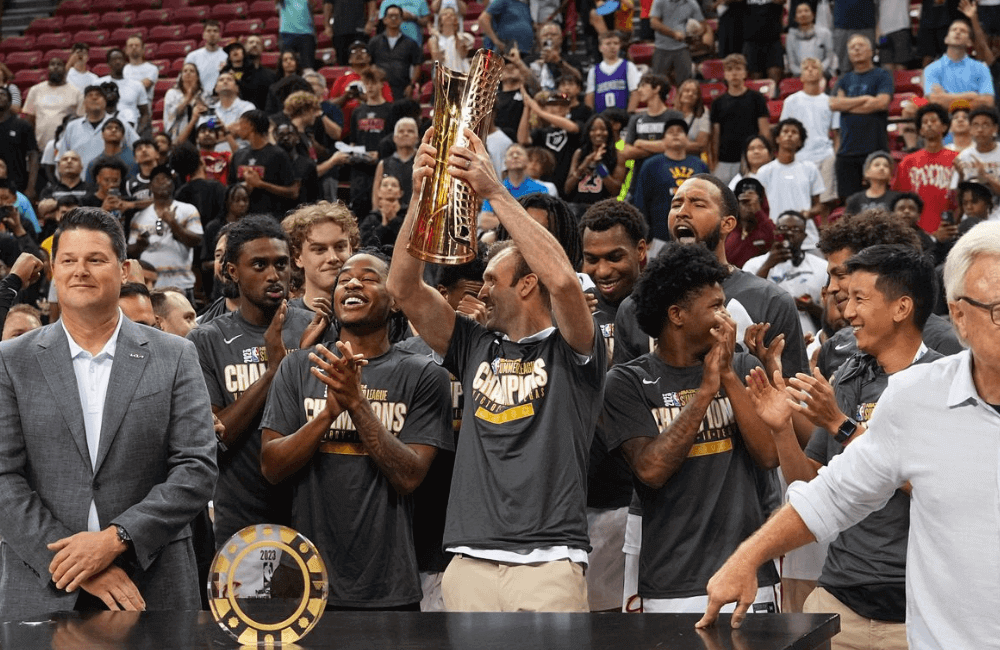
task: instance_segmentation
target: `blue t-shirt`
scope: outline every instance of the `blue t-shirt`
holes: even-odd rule
[[[880,150],[888,150],[887,128],[888,122],[888,110],[866,114],[856,114],[845,112],[840,113],[841,142],[838,154],[859,156]],[[891,98],[894,88],[893,79],[889,72],[878,67],[872,69],[860,74],[853,71],[844,74],[837,83],[837,92],[843,90],[846,97],[858,97],[864,95],[876,96],[880,94],[888,94]]]
[[[945,54],[925,68],[924,96],[930,96],[934,84],[940,85],[946,93],[955,94],[966,92],[973,92],[992,96],[994,92],[992,75],[985,63],[973,59],[967,55],[959,61],[954,61]]]
[[[492,0],[486,10],[493,20],[493,28],[499,38],[508,45],[515,40],[519,49],[523,53],[531,52],[534,45],[534,31],[528,3],[521,0]],[[494,46],[490,38],[484,36],[484,47],[493,50]]]
[[[279,29],[280,33],[289,34],[314,34],[314,25],[308,0],[285,0],[280,7],[280,25]]]
[[[539,193],[548,193],[546,187],[540,183],[527,177],[524,182],[519,186],[513,186],[508,179],[503,179],[503,185],[515,199],[528,194]],[[494,212],[488,200],[483,202],[482,210],[488,212]]]
[[[667,241],[671,240],[668,227],[668,217],[672,197],[678,186],[685,180],[696,174],[710,172],[704,162],[696,156],[688,155],[682,160],[674,160],[664,155],[654,155],[644,161],[635,184],[633,195],[633,203],[646,217],[652,238]]]
[[[874,0],[838,0],[833,5],[832,11],[833,15],[833,27],[839,29],[874,29],[876,25],[876,12]]]

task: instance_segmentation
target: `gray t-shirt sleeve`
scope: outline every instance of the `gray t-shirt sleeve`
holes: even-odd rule
[[[298,403],[300,399],[299,379],[303,373],[308,373],[308,351],[300,350],[288,355],[279,366],[269,390],[260,425],[262,429],[267,428],[285,436],[295,433],[304,423],[302,405]]]
[[[220,373],[211,343],[211,331],[206,328],[194,328],[188,335],[188,339],[192,341],[197,349],[200,365],[209,394],[212,407],[226,407],[226,392],[220,382]]]
[[[451,416],[451,382],[447,371],[427,360],[413,395],[412,401],[408,408],[404,425],[399,434],[400,441],[409,444],[423,444],[450,451],[454,450],[454,433]]]
[[[655,438],[660,432],[643,398],[643,392],[639,384],[639,380],[632,372],[616,365],[608,373],[605,388],[604,404],[598,433],[608,450],[612,451],[622,445],[625,441],[638,437]]]

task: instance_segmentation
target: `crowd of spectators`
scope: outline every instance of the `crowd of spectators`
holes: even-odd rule
[[[971,0],[923,1],[916,21],[907,2],[891,0],[755,0],[562,3],[494,0],[485,6],[460,0],[323,1],[279,0],[277,54],[259,33],[235,38],[216,19],[203,21],[200,46],[174,61],[147,61],[144,34],[133,33],[94,64],[85,40],[47,61],[44,81],[19,89],[10,70],[0,63],[0,249],[5,340],[57,320],[60,310],[50,257],[61,220],[77,206],[99,208],[112,216],[125,234],[133,279],[153,290],[147,324],[180,334],[195,340],[223,434],[215,515],[220,541],[244,525],[284,517],[286,479],[305,464],[279,443],[299,426],[265,400],[272,383],[292,392],[284,351],[326,340],[348,306],[331,304],[342,266],[360,246],[376,249],[406,238],[408,213],[429,164],[420,144],[433,120],[430,62],[466,73],[477,47],[504,55],[489,137],[470,145],[468,183],[493,191],[479,216],[477,237],[500,248],[512,237],[521,248],[533,230],[509,215],[525,209],[560,246],[589,299],[606,351],[562,319],[577,312],[562,290],[521,306],[543,314],[545,306],[579,338],[553,353],[561,365],[598,354],[602,363],[580,362],[571,380],[585,386],[611,362],[624,365],[660,345],[673,345],[661,365],[699,366],[697,376],[678,371],[667,381],[657,427],[678,417],[689,396],[711,414],[717,390],[730,395],[747,467],[735,478],[719,465],[710,471],[743,496],[718,515],[735,529],[703,542],[714,554],[686,574],[672,565],[668,552],[640,543],[656,532],[680,549],[677,530],[693,532],[701,516],[682,507],[680,529],[652,510],[629,509],[634,474],[642,509],[687,498],[696,481],[681,468],[652,467],[655,449],[635,415],[650,408],[631,392],[663,370],[654,364],[610,375],[605,416],[622,430],[597,427],[587,500],[594,568],[622,563],[610,586],[587,573],[591,608],[662,611],[704,608],[705,584],[715,569],[781,501],[777,474],[808,480],[816,471],[789,471],[739,384],[758,362],[789,377],[815,369],[818,384],[792,384],[807,396],[834,382],[833,342],[850,330],[846,288],[837,289],[835,276],[852,270],[883,275],[894,264],[928,264],[934,286],[951,249],[979,223],[1000,218],[1000,154],[995,96],[1000,72],[1000,14]],[[877,576],[892,587],[883,591],[856,584],[856,567],[823,568],[824,549],[783,576],[810,588],[784,591],[785,608],[797,610],[816,581],[862,618],[901,623],[901,575],[894,565]],[[722,373],[704,396],[701,372],[710,363],[683,317],[692,287],[669,288],[672,279],[722,289],[716,306],[731,313],[714,333],[760,357],[722,352],[741,374]],[[417,561],[429,576],[423,595],[440,593],[433,581],[447,562],[423,530],[413,558],[391,568],[400,590],[341,586],[340,606],[414,606],[422,589],[403,574]],[[789,439],[818,466],[843,451],[843,422],[807,408]],[[453,311],[495,323],[482,305],[483,260],[460,278],[446,268],[429,271]],[[959,351],[943,299],[931,292],[908,334],[945,356]],[[395,344],[438,323],[413,304],[417,266],[399,301],[416,330],[389,317],[377,324]],[[403,436],[416,476],[445,472],[422,447],[435,447],[454,464],[454,438]],[[231,387],[221,342],[239,335],[255,341],[253,371]],[[450,333],[475,356],[479,334],[458,323]],[[508,562],[517,544],[484,556],[458,542],[457,554]],[[392,488],[406,495],[415,487],[378,457]],[[855,426],[868,418],[848,409],[866,406],[838,394],[838,407]],[[536,558],[582,560],[571,544],[567,554],[546,547]],[[858,260],[851,256],[880,243],[901,248]],[[882,348],[859,337],[855,349],[881,361]],[[290,278],[268,284],[257,267],[287,271]],[[446,364],[458,382],[463,361],[450,352]],[[777,573],[761,570],[761,587],[778,585]],[[397,543],[411,524],[382,531]],[[653,533],[633,528],[633,517],[643,517]],[[762,612],[781,601],[761,593]],[[522,417],[485,410],[475,418]],[[431,334],[422,352],[443,350]],[[369,282],[356,268],[347,284]],[[399,361],[415,377],[424,367]],[[429,515],[417,505],[415,528]],[[869,547],[875,532],[857,533]]]

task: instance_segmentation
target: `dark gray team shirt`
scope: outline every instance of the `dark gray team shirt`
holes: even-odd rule
[[[886,505],[857,524],[841,533],[830,545],[819,583],[859,615],[872,619],[897,622],[905,622],[905,575],[910,499],[906,493],[897,489]],[[857,351],[839,370],[833,382],[836,400],[841,411],[860,423],[868,422],[890,378],[871,356]],[[805,450],[808,457],[824,465],[845,450],[845,446],[835,441],[830,432],[817,427]],[[941,354],[929,349],[915,364],[923,364],[942,358]]]
[[[443,549],[443,537],[455,458],[454,450],[439,450],[424,480],[412,494],[413,506],[413,536],[419,571],[432,573],[444,571],[452,556]],[[461,384],[449,372],[453,441],[456,447],[461,424],[464,399]],[[434,359],[433,351],[420,336],[415,336],[398,343],[400,349]]]
[[[642,543],[639,568],[639,595],[645,598],[664,599],[705,595],[707,582],[743,540],[759,528],[765,519],[758,492],[756,467],[742,439],[729,398],[721,388],[708,409],[687,458],[676,473],[658,490],[634,481],[643,509]],[[639,437],[656,438],[665,426],[674,420],[699,388],[703,374],[703,365],[680,369],[666,365],[658,355],[650,353],[609,370],[599,434],[612,451],[628,440]],[[747,353],[736,353],[732,367],[741,378],[760,363]],[[773,585],[779,581],[773,563],[767,562],[758,571],[759,586]]]
[[[387,608],[420,602],[421,591],[412,535],[412,497],[400,496],[367,454],[348,413],[344,412],[335,420],[310,463],[287,481],[293,485],[292,526],[316,544],[327,567],[330,591],[328,604],[341,607]],[[428,358],[392,347],[385,355],[370,359],[362,371],[362,387],[374,411],[388,431],[407,444],[423,444],[446,450],[454,449],[450,421],[448,374]],[[326,408],[326,386],[311,374],[308,351],[301,350],[285,358],[272,384],[261,425],[283,435],[291,435]]]
[[[823,375],[828,378],[833,376],[845,361],[858,352],[857,343],[852,328],[848,326],[839,330],[822,345],[819,353],[817,365]],[[945,317],[931,313],[923,329],[922,336],[923,341],[927,347],[943,355],[947,356],[961,352],[964,348],[958,339],[950,321]]]
[[[287,524],[289,514],[289,495],[287,489],[271,485],[262,475],[260,465],[261,434],[258,421],[237,442],[218,453],[219,473],[214,500],[216,545],[220,546],[232,535],[244,527],[262,523]],[[238,399],[266,370],[267,355],[264,334],[267,328],[254,326],[245,320],[238,310],[216,317],[192,330],[187,336],[195,344],[213,407],[225,408]],[[281,335],[287,349],[294,350],[298,348],[301,335],[311,319],[311,313],[289,308]]]
[[[780,332],[785,334],[786,343],[782,356],[783,371],[787,377],[799,372],[809,372],[809,366],[798,313],[792,296],[772,282],[736,268],[722,283],[728,309],[738,324],[747,325],[747,318],[754,323],[772,323],[765,340],[769,344]],[[616,340],[614,362],[618,364],[635,358],[650,351],[649,337],[640,329],[635,316],[635,304],[630,296],[619,307],[615,329]]]
[[[633,496],[632,473],[627,462],[620,452],[612,452],[608,450],[601,436],[595,435],[591,445],[588,476],[587,507],[598,509],[615,509],[629,506]],[[593,315],[598,330],[604,339],[608,357],[612,356],[614,348],[614,322],[618,306],[607,302],[599,291],[594,291],[597,298],[597,308]]]
[[[543,339],[536,335],[523,342],[513,342],[467,318],[457,318],[444,365],[462,383],[465,400],[461,432],[448,508],[444,541],[446,547],[458,546],[511,551],[524,551],[564,545],[574,549],[590,550],[586,514],[587,459],[603,396],[606,361],[603,338],[595,335],[590,357],[585,363],[555,329]]]

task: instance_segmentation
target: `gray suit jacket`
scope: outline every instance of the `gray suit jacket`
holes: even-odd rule
[[[138,567],[129,572],[150,609],[199,609],[199,588],[188,523],[203,509],[213,493],[217,476],[216,447],[210,404],[194,346],[189,341],[123,319],[106,397],[96,468],[92,468],[86,440],[83,415],[65,331],[60,323],[46,326],[0,345],[0,537],[0,620],[42,616],[53,611],[72,609],[79,594],[57,591],[47,568],[54,555],[45,545],[86,529],[90,501],[95,502],[102,529],[113,523],[122,525],[133,539]]]

